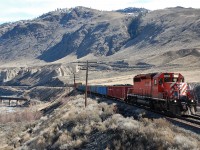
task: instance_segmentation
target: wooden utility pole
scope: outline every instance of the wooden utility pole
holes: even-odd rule
[[[73,73],[74,77],[74,88],[75,90],[76,86],[75,83],[76,85],[75,78],[75,73]]]
[[[85,108],[87,105],[87,99],[88,85],[88,76],[89,68],[92,67],[97,67],[93,65],[90,64],[94,64],[98,62],[81,61],[82,62],[78,61],[80,62],[75,62],[80,64],[82,64],[78,66],[84,67],[79,70],[86,70],[86,79],[85,84],[86,82],[86,86],[85,89],[86,87],[85,92]]]
[[[88,62],[87,60],[86,69],[86,84],[85,97],[85,108],[87,105],[87,98],[88,84]]]

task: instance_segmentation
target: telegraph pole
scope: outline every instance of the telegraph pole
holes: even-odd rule
[[[73,73],[73,87],[75,91],[77,85],[76,84],[76,79],[78,79],[78,76],[77,78],[76,73]]]
[[[90,64],[96,64],[97,62],[82,61],[80,62],[81,61],[75,63],[77,63],[82,64],[78,66],[84,67],[79,70],[86,70],[86,79],[85,84],[86,82],[86,86],[85,89],[86,87],[85,92],[85,108],[87,105],[87,99],[88,85],[88,76],[89,68],[92,67],[97,67],[93,65]]]
[[[87,105],[87,98],[88,84],[88,62],[87,60],[86,69],[86,84],[85,97],[85,108]]]
[[[75,80],[75,73],[73,73],[74,77],[74,88],[75,90],[76,86],[75,83],[76,85]]]

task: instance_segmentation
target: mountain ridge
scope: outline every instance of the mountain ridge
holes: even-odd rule
[[[113,11],[103,11],[82,7],[76,7],[71,9],[59,9],[42,15],[33,20],[21,21],[15,23],[0,25],[0,56],[1,60],[0,65],[12,64],[17,66],[24,65],[39,65],[51,63],[58,63],[69,62],[72,60],[83,59],[99,59],[103,61],[111,61],[113,62],[123,60],[130,65],[135,65],[139,63],[144,63],[152,65],[165,65],[167,64],[158,63],[153,59],[160,56],[165,57],[163,56],[170,57],[164,54],[171,51],[191,50],[200,48],[198,42],[200,39],[200,10],[198,9],[177,7],[151,11],[141,8],[129,8]],[[199,52],[198,50],[194,53],[198,55],[191,54],[195,59],[199,60]],[[194,64],[199,64],[196,60]],[[188,65],[192,66],[189,62]],[[186,56],[180,56],[181,58]],[[152,59],[152,61],[147,61]]]

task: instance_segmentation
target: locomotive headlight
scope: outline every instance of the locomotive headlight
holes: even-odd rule
[[[178,101],[174,100],[175,103]]]
[[[193,102],[193,100],[190,101]]]

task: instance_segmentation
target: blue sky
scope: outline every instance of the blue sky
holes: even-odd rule
[[[0,3],[0,23],[17,21],[20,20],[28,19],[32,19],[44,13],[55,10],[57,8],[69,8],[79,6],[91,7],[92,8],[102,10],[114,10],[122,8],[131,7],[141,7],[146,8],[152,10],[161,9],[169,7],[174,7],[178,6],[187,7],[200,8],[200,0],[1,0]]]

